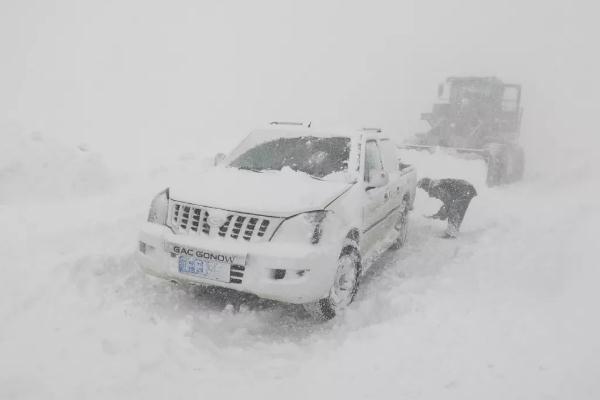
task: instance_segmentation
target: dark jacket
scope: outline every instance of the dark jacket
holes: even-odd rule
[[[446,205],[448,205],[454,201],[459,200],[469,200],[477,195],[475,188],[465,180],[453,179],[446,179],[432,180],[428,187],[424,188],[430,196],[441,200]]]

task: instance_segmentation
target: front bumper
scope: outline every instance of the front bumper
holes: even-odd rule
[[[176,235],[168,227],[151,223],[144,223],[139,236],[140,246],[137,252],[137,262],[146,273],[166,279],[184,282],[223,287],[254,294],[263,298],[299,304],[315,301],[327,296],[332,285],[336,270],[339,251],[330,246],[306,244],[287,244],[271,242],[253,243],[240,239],[236,240],[189,235]],[[229,282],[213,281],[178,271],[178,256],[166,250],[169,244],[173,244],[223,254],[231,254],[246,255],[242,276]]]

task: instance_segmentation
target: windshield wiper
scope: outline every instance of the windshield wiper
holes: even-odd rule
[[[264,171],[262,170],[261,170],[245,166],[239,166],[238,169],[242,170],[246,170],[258,173],[262,173]]]
[[[238,166],[234,168],[236,168],[241,170],[245,170],[254,172],[258,173],[262,173],[266,170],[260,169],[258,169],[246,166]],[[300,171],[314,179],[322,181],[325,180],[317,176],[309,174],[303,171]]]

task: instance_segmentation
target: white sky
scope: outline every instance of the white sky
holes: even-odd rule
[[[270,120],[310,120],[322,126],[381,126],[394,135],[407,135],[424,128],[418,117],[432,107],[438,83],[450,75],[497,75],[504,80],[524,84],[524,144],[537,145],[542,137],[551,137],[555,144],[570,134],[569,142],[581,142],[584,138],[598,144],[592,123],[598,113],[600,57],[598,53],[600,32],[596,18],[600,7],[596,2],[538,1],[337,1],[156,1],[0,0],[0,124],[19,127],[26,132],[37,130],[70,143],[86,142],[113,160],[131,157],[131,162],[142,163],[158,153],[173,155],[199,150],[227,150],[249,130]]]

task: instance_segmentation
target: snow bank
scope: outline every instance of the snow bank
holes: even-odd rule
[[[433,179],[452,178],[464,179],[472,183],[478,191],[487,187],[486,186],[487,166],[484,160],[478,156],[466,153],[461,155],[451,154],[439,149],[432,153],[425,150],[403,149],[399,151],[403,163],[411,164],[416,167],[419,177],[429,177]]]
[[[460,157],[454,154],[450,154],[438,148],[434,153],[423,150],[401,149],[399,153],[403,163],[414,165],[417,169],[418,179],[425,177],[434,179],[453,178],[466,180],[475,186],[479,196],[473,200],[471,207],[476,204],[480,203],[481,196],[487,196],[487,192],[491,189],[486,185],[487,167],[485,162],[482,158],[466,155]],[[423,190],[417,189],[420,207],[418,211],[420,215],[431,215],[437,212],[443,203],[440,200],[428,197]]]
[[[21,202],[35,202],[41,199],[48,200],[64,200],[73,196],[87,196],[100,194],[112,187],[114,183],[114,178],[99,154],[92,152],[84,145],[70,147],[36,132],[27,135],[14,130],[1,130],[2,144],[0,148],[0,203]]]
[[[509,186],[486,188],[484,166],[477,160],[461,160],[441,154],[411,153],[421,176],[466,178],[475,184],[479,192],[466,215],[460,238],[453,241],[439,239],[445,223],[421,218],[440,205],[419,190],[410,222],[410,236],[404,250],[385,253],[364,278],[356,300],[345,314],[328,323],[314,323],[301,308],[217,290],[181,287],[143,275],[133,261],[139,224],[145,219],[151,196],[175,180],[195,179],[211,159],[191,153],[138,174],[130,174],[125,185],[117,185],[98,156],[36,136],[6,135],[12,150],[2,147],[0,226],[0,251],[4,268],[0,288],[0,398],[211,398],[281,399],[330,398],[516,399],[597,399],[599,392],[600,324],[597,317],[599,271],[596,252],[600,214],[590,186],[600,175],[592,170],[582,174],[581,165],[565,168],[560,175],[537,177]]]
[[[556,398],[594,399],[600,391],[597,381],[600,326],[596,315],[598,271],[594,244],[600,221],[594,198],[584,196],[586,181],[558,187],[543,179],[482,191],[470,207],[459,239],[451,242],[437,237],[444,229],[443,222],[422,219],[429,198],[418,192],[409,241],[403,251],[386,253],[363,280],[357,300],[343,316],[327,324],[311,322],[301,308],[223,292],[179,287],[145,276],[132,262],[138,224],[145,218],[151,185],[171,174],[195,173],[190,163],[177,161],[182,170],[168,168],[153,179],[134,181],[116,195],[73,198],[67,203],[54,205],[51,213],[40,207],[32,217],[32,208],[15,204],[0,213],[17,234],[2,234],[0,250],[10,268],[4,268],[0,296],[0,398],[179,398],[199,396],[216,399],[234,397],[276,399],[284,392],[289,399],[320,398],[455,398],[459,399]],[[68,212],[73,216],[68,227],[62,226],[60,216]]]

